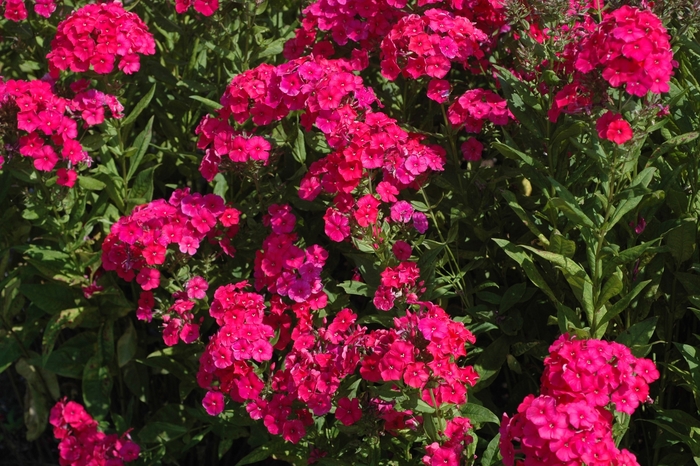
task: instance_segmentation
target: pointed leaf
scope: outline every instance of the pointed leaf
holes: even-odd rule
[[[135,139],[133,147],[135,150],[135,154],[129,159],[129,168],[127,172],[127,182],[131,180],[131,179],[138,169],[149,146],[152,136],[152,127],[154,120],[154,116],[152,116],[144,129]]]
[[[574,256],[576,249],[576,245],[574,241],[570,240],[559,234],[554,233],[550,239],[550,243],[547,249],[548,251],[559,254],[566,257],[571,258]]]
[[[641,282],[640,282],[626,295],[609,308],[607,309],[605,313],[597,324],[600,326],[604,325],[627,308],[632,301],[652,280],[646,280]]]
[[[130,320],[129,323],[123,335],[119,339],[117,343],[117,355],[118,365],[120,368],[125,366],[128,362],[132,360],[136,353],[137,347],[137,335],[134,326]]]
[[[156,84],[154,84],[149,91],[136,105],[129,115],[121,121],[121,126],[123,127],[133,123],[142,112],[149,104],[154,95],[156,87]]]
[[[616,339],[617,342],[628,346],[636,357],[644,357],[650,348],[648,344],[655,330],[659,318],[655,316],[633,325],[619,335]]]
[[[300,127],[297,130],[297,136],[295,140],[294,145],[292,149],[292,153],[295,160],[301,164],[304,164],[306,160],[306,151],[304,135]]]
[[[530,215],[521,207],[517,201],[516,195],[510,191],[506,190],[502,190],[501,193],[506,200],[508,204],[528,229],[539,239],[541,243],[548,247],[549,241],[545,236],[537,227],[535,223],[534,218]]]

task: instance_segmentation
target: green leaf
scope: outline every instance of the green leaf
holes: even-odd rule
[[[557,129],[552,137],[552,141],[550,145],[552,152],[555,156],[561,153],[562,147],[572,138],[577,136],[583,132],[583,130],[587,128],[587,124],[582,121],[575,121],[568,125],[562,125]]]
[[[591,324],[594,318],[593,287],[592,281],[581,265],[563,255],[541,250],[528,246],[521,246],[524,248],[531,251],[539,256],[555,265],[562,273],[572,289],[577,299],[581,304]]]
[[[635,177],[630,184],[630,187],[640,186],[647,187],[651,182],[655,174],[658,170],[654,167],[647,167],[638,173]]]
[[[127,172],[127,182],[130,181],[138,169],[149,146],[152,136],[152,127],[154,120],[154,115],[149,120],[143,131],[135,138],[133,146],[134,154],[129,160],[129,168]]]
[[[286,38],[280,38],[273,41],[269,44],[267,46],[264,50],[257,55],[259,59],[265,58],[273,56],[278,55],[283,52],[284,45],[287,40]]]
[[[550,204],[560,211],[571,221],[578,227],[586,227],[594,230],[595,226],[591,219],[585,215],[575,203],[571,203],[566,200],[559,197],[554,197],[549,200],[548,204]]]
[[[648,344],[655,330],[659,317],[655,316],[633,325],[617,336],[616,341],[629,347],[634,355],[637,357],[644,357],[650,348]]]
[[[24,400],[24,422],[27,429],[26,436],[27,441],[32,442],[40,437],[47,427],[49,414],[48,405],[48,401],[42,391],[38,390],[33,385],[28,385],[26,394]]]
[[[76,297],[71,288],[63,284],[49,283],[43,284],[22,284],[19,288],[20,292],[35,305],[40,309],[50,314],[55,314],[65,309],[72,308],[76,305]]]
[[[198,101],[202,103],[212,111],[217,111],[224,107],[219,103],[209,99],[196,95],[192,95],[188,98]]]
[[[689,259],[693,254],[697,245],[696,240],[697,230],[696,219],[684,219],[680,226],[670,231],[666,236],[666,242],[674,259],[679,264]]]
[[[118,366],[121,368],[125,366],[128,362],[132,360],[136,353],[137,347],[137,335],[134,327],[131,321],[129,319],[129,323],[123,335],[119,339],[117,343],[117,356]]]
[[[543,291],[554,303],[558,303],[559,301],[556,296],[538,270],[531,258],[518,247],[506,240],[498,239],[492,240],[497,243],[506,253],[510,257],[514,260],[521,266],[532,283]]]
[[[523,209],[517,201],[516,195],[510,191],[506,190],[502,190],[501,193],[506,200],[508,204],[528,229],[538,238],[540,242],[546,246],[549,246],[549,241],[546,237],[536,226],[534,218]]]
[[[136,205],[149,202],[153,199],[153,185],[154,173],[157,166],[154,166],[139,172],[134,181],[134,184],[129,192],[129,197],[128,202],[131,209]]]
[[[460,408],[461,414],[469,419],[476,429],[479,429],[479,426],[485,423],[493,423],[499,426],[500,422],[498,417],[486,407],[473,403],[468,403]]]
[[[20,358],[15,366],[16,372],[25,379],[27,383],[50,398],[55,400],[59,398],[60,394],[60,389],[56,375],[44,369],[38,365],[32,363],[24,358]]]
[[[656,148],[652,154],[651,158],[659,157],[675,147],[685,144],[694,140],[700,135],[700,133],[696,132],[689,132],[684,134],[674,137],[666,141]]]
[[[540,162],[528,155],[522,152],[503,143],[499,142],[492,142],[491,146],[500,152],[504,156],[511,159],[518,161],[523,162],[527,165],[535,168],[542,171],[545,171],[545,167]]]
[[[80,175],[78,178],[78,185],[84,189],[88,190],[97,191],[104,189],[106,186],[106,184],[94,178]]]
[[[189,381],[192,376],[186,367],[171,357],[165,354],[161,351],[156,351],[143,360],[137,359],[136,361],[151,367],[164,370],[174,375],[179,379]]]
[[[304,134],[299,126],[297,129],[297,136],[295,140],[294,145],[292,149],[292,153],[295,160],[301,164],[304,164],[306,160],[306,152]]]
[[[81,379],[83,374],[85,365],[96,351],[96,336],[94,332],[88,332],[84,331],[70,339],[54,350],[46,360],[43,366],[46,370],[53,372],[62,377],[68,377],[76,379]]]
[[[114,320],[107,320],[101,324],[98,334],[97,345],[98,343],[98,353],[102,359],[103,365],[107,365],[111,364],[115,353],[114,330]]]
[[[368,297],[373,296],[367,284],[359,281],[350,280],[339,283],[338,286],[340,287],[348,294],[363,296]]]
[[[509,108],[520,123],[533,133],[535,137],[542,138],[542,132],[538,124],[537,114],[542,110],[541,106],[536,96],[532,93],[527,85],[520,80],[507,69],[494,64],[497,71],[497,76],[506,97]]]
[[[420,398],[419,397],[416,401],[416,406],[412,409],[414,409],[419,412],[426,413],[433,413],[435,412],[435,408],[431,406]]]
[[[21,347],[14,335],[6,334],[0,338],[0,373],[1,373],[22,355]]]
[[[683,377],[690,387],[695,399],[696,406],[700,411],[700,359],[699,350],[691,345],[674,342],[674,344],[685,360],[688,365],[689,370],[688,372],[689,376]],[[700,448],[700,441],[698,445]]]
[[[79,308],[66,309],[55,315],[49,320],[44,331],[42,342],[43,353],[45,358],[52,353],[56,339],[63,328],[75,328],[79,323],[85,309],[81,307]]]
[[[575,222],[579,226],[585,226],[589,228],[595,228],[593,221],[589,218],[580,210],[578,202],[574,196],[569,191],[569,190],[553,178],[548,177],[549,180],[559,197],[550,199],[554,206],[558,208],[571,220]]]
[[[617,296],[623,289],[623,284],[621,280],[617,275],[613,274],[609,278],[604,285],[600,295],[596,304],[596,311],[602,307],[613,297]]]
[[[479,356],[474,364],[474,368],[480,376],[479,380],[474,388],[474,392],[477,392],[490,384],[492,380],[498,373],[505,362],[509,353],[509,345],[507,337],[501,336],[490,344]]]
[[[574,255],[576,250],[576,246],[575,242],[566,238],[560,234],[553,233],[550,239],[549,244],[548,251],[559,254],[568,258],[572,258]]]
[[[148,371],[142,364],[136,364],[132,359],[132,362],[126,364],[125,368],[122,368],[124,381],[128,388],[138,399],[144,403],[147,403],[146,393],[147,395],[147,387],[149,383],[149,376]]]
[[[156,87],[156,84],[154,84],[149,91],[136,105],[129,115],[121,121],[121,126],[123,127],[135,122],[135,121],[145,108],[148,106],[154,95]]]
[[[637,195],[639,196],[629,197],[621,200],[607,224],[607,230],[610,230],[615,225],[629,212],[636,208],[642,200],[644,196],[642,195]]]
[[[235,466],[241,466],[256,463],[264,460],[268,458],[282,447],[284,443],[281,439],[276,439],[260,446],[251,452],[239,461],[237,462]]]
[[[220,439],[219,444],[217,450],[217,456],[220,461],[226,453],[230,450],[233,445],[233,443],[234,439],[230,438],[224,438]]]
[[[148,422],[139,432],[138,437],[143,443],[165,443],[183,435],[188,432],[188,427],[184,425],[160,421]]]
[[[110,397],[112,386],[112,379],[109,373],[109,368],[102,365],[102,355],[98,353],[91,357],[85,366],[82,383],[82,389],[84,405],[92,415],[100,420],[105,418],[109,412],[110,401]]]
[[[511,308],[523,298],[527,289],[527,285],[524,283],[518,283],[508,288],[502,297],[500,301],[499,308],[499,313],[503,313],[507,311]]]
[[[632,301],[652,280],[646,280],[640,282],[628,293],[611,307],[605,313],[597,324],[600,326],[604,325],[627,308]]]
[[[498,460],[499,443],[500,439],[500,433],[498,433],[489,443],[486,449],[481,457],[481,466],[491,466],[495,464]]]
[[[653,247],[654,241],[650,241],[627,249],[619,253],[615,253],[616,255],[610,259],[604,262],[603,276],[609,275],[610,271],[618,266],[630,263],[637,260],[644,254],[648,252],[651,253],[667,252],[667,247]]]

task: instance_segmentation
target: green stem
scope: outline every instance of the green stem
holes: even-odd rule
[[[607,195],[607,204],[603,221],[596,234],[596,247],[594,264],[594,270],[592,270],[593,292],[593,298],[594,306],[598,301],[601,291],[601,287],[603,279],[602,274],[602,259],[601,261],[602,250],[605,243],[605,237],[608,231],[608,222],[614,210],[612,204],[617,188],[616,184],[617,180],[616,174],[617,170],[617,148],[614,148],[613,157],[610,169],[610,174],[609,187]],[[593,322],[590,322],[591,326],[591,334],[595,335],[597,328],[596,316],[594,311],[593,318]]]
[[[467,308],[471,307],[470,303],[465,294],[466,288],[463,277],[459,276],[460,267],[458,262],[451,249],[445,239],[435,216],[431,205],[422,186],[419,190],[428,209],[428,211],[439,237],[441,241],[446,247],[450,261],[448,261],[449,267],[455,281],[454,284],[462,292],[460,295],[463,305]]]

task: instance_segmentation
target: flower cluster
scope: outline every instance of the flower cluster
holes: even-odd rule
[[[319,57],[304,57],[276,67],[263,65],[235,77],[220,100],[223,106],[216,117],[206,116],[197,129],[199,136],[198,148],[207,149],[200,170],[209,181],[220,171],[248,161],[267,163],[271,146],[265,139],[236,131],[229,123],[230,118],[241,125],[251,118],[254,125],[266,125],[279,120],[295,110],[303,110],[300,121],[308,131],[314,126],[323,132],[332,153],[312,163],[300,184],[299,197],[310,202],[323,192],[335,195],[334,205],[326,214],[326,232],[333,241],[341,241],[349,236],[351,217],[362,229],[377,221],[379,202],[370,192],[357,201],[350,194],[369,179],[382,202],[395,202],[400,191],[406,188],[420,186],[421,180],[431,171],[442,171],[446,152],[439,146],[421,144],[422,136],[407,133],[392,119],[382,113],[371,111],[371,104],[376,102],[375,94],[352,72],[365,66],[366,56],[355,55],[352,60],[329,60]]]
[[[633,138],[633,132],[629,123],[619,114],[608,111],[596,121],[596,128],[598,135],[601,139],[607,139],[617,144],[622,144]]]
[[[641,97],[650,92],[658,94],[668,92],[674,64],[670,43],[670,37],[659,18],[650,11],[646,11],[625,5],[605,15],[604,19],[591,34],[587,35],[579,45],[575,63],[575,68],[582,73],[588,73],[598,68],[602,68],[602,77],[613,87],[625,86],[625,90],[630,94]]]
[[[104,270],[115,271],[122,278],[128,281],[135,279],[144,291],[156,289],[160,283],[160,272],[157,267],[165,262],[169,245],[175,245],[176,249],[172,253],[183,259],[196,253],[205,238],[213,244],[218,244],[227,255],[232,256],[236,252],[230,241],[238,230],[240,212],[236,209],[226,205],[221,197],[213,194],[202,195],[198,193],[190,194],[188,188],[176,190],[168,201],[157,200],[145,205],[137,206],[131,214],[122,218],[112,226],[110,234],[105,238],[102,247],[102,258]]]
[[[342,310],[328,327],[315,328],[308,303],[295,303],[290,307],[298,323],[290,334],[291,319],[288,313],[290,309],[279,296],[273,296],[268,315],[262,294],[244,291],[247,282],[219,287],[209,312],[221,327],[208,344],[200,360],[200,367],[197,378],[201,387],[209,389],[203,401],[206,410],[212,415],[220,413],[224,407],[226,393],[235,401],[246,404],[246,409],[253,420],[262,420],[270,433],[283,436],[285,440],[296,443],[305,435],[305,428],[313,422],[311,412],[318,416],[327,414],[332,409],[332,398],[342,379],[353,372],[360,358],[357,339],[364,334],[364,329],[353,325],[357,317],[348,309]],[[284,350],[291,341],[295,343],[284,359],[283,369],[270,374],[270,380],[265,382],[259,373],[258,364],[271,360],[274,349]],[[361,414],[356,400],[339,401],[337,416],[346,425],[357,420]],[[274,345],[270,342],[275,336],[275,331],[281,331],[280,336]]]
[[[510,419],[504,414],[501,430],[501,450],[505,464],[512,465],[517,453],[511,442],[520,441],[520,452],[530,461],[545,465],[563,465],[584,463],[588,465],[637,465],[636,458],[626,450],[618,450],[612,438],[612,414],[608,408],[611,404],[616,411],[631,415],[640,404],[649,400],[649,384],[660,377],[652,361],[634,357],[625,345],[597,340],[579,340],[563,334],[550,348],[550,354],[545,360],[545,370],[542,376],[541,396],[537,397],[530,395],[523,401],[514,417]]]
[[[361,359],[360,374],[368,382],[382,382],[403,381],[407,386],[420,391],[423,401],[432,406],[437,407],[445,403],[459,405],[465,403],[467,387],[475,384],[478,379],[478,375],[471,366],[458,366],[458,358],[466,356],[466,343],[475,343],[475,337],[464,325],[451,319],[442,308],[429,302],[416,302],[420,311],[413,313],[407,310],[405,316],[394,319],[394,328],[389,330],[375,330],[369,333],[364,343],[368,353]]]
[[[390,34],[393,28],[409,14],[421,14],[421,10],[439,3],[445,13],[476,24],[476,27],[488,35],[503,29],[506,23],[504,3],[500,0],[420,0],[409,6],[407,0],[376,0],[369,2],[343,2],[332,0],[317,0],[303,10],[302,29],[297,30],[296,36],[285,44],[285,57],[289,59],[301,56],[316,39],[316,30],[327,32],[336,44],[343,46],[351,41],[359,44],[362,49],[371,50]]]
[[[9,20],[18,22],[27,18],[28,14],[24,1],[25,0],[0,0],[0,6],[5,5],[4,17]],[[55,0],[34,0],[34,9],[35,13],[45,18],[49,18],[56,9],[56,5]]]
[[[418,293],[425,292],[424,283],[420,278],[420,272],[416,264],[412,262],[401,262],[397,267],[387,267],[381,274],[381,282],[375,293],[373,302],[377,309],[388,311],[394,307],[397,299],[409,304],[418,303]]]
[[[210,16],[214,14],[214,12],[218,10],[219,4],[219,0],[176,0],[175,4],[176,12],[181,14],[186,12],[190,7],[193,7],[195,11],[204,15],[205,16]]]
[[[251,418],[262,421],[271,434],[281,435],[285,440],[296,443],[303,437],[314,416],[323,416],[334,411],[335,418],[344,425],[354,424],[364,415],[359,398],[335,397],[342,381],[360,366],[360,374],[368,383],[403,381],[411,390],[419,390],[424,401],[433,406],[445,403],[462,404],[466,402],[466,387],[474,385],[478,377],[472,367],[459,367],[457,359],[466,355],[465,343],[474,343],[474,336],[460,323],[452,321],[442,309],[429,303],[419,303],[421,311],[395,320],[395,329],[370,331],[355,324],[357,317],[350,309],[342,309],[329,324],[315,325],[308,304],[299,302],[287,307],[279,296],[273,296],[268,314],[261,294],[245,291],[246,281],[233,285],[226,285],[216,291],[210,313],[221,327],[210,341],[200,361],[199,384],[208,391],[203,401],[206,410],[213,416],[223,411],[227,394],[234,402],[244,403]],[[471,427],[466,419],[456,419],[444,433],[449,440],[436,449],[453,449],[459,455],[459,445],[472,441],[466,432]],[[389,405],[376,414],[386,422],[386,431],[405,427],[410,412],[396,411]],[[271,372],[267,381],[261,365],[272,359],[273,350],[285,350],[291,341],[293,345],[286,354],[282,368]],[[290,333],[290,309],[297,324]],[[365,407],[367,415],[375,411],[371,403]],[[273,346],[272,341],[278,331],[280,336]]]
[[[551,122],[555,123],[558,119],[561,113],[570,114],[576,114],[585,111],[590,111],[593,105],[593,96],[591,91],[578,80],[566,85],[555,94],[552,104],[548,112],[548,117]]]
[[[209,312],[220,327],[216,334],[212,337],[200,359],[200,366],[197,379],[201,387],[212,389],[211,385],[214,380],[219,381],[218,390],[209,391],[204,400],[204,405],[209,414],[217,416],[224,408],[223,393],[227,393],[237,402],[257,398],[264,385],[247,360],[262,362],[271,360],[273,348],[270,341],[274,336],[274,328],[264,323],[265,303],[261,294],[243,291],[248,282],[242,282],[235,285],[225,285],[217,289]]]
[[[406,6],[406,1],[383,0],[368,2],[341,2],[334,0],[317,0],[303,10],[304,17],[302,21],[302,27],[306,34],[299,34],[291,41],[298,42],[300,37],[304,38],[309,35],[315,36],[314,32],[316,28],[322,31],[329,32],[334,42],[340,45],[345,45],[350,41],[359,43],[365,48],[370,48],[381,41],[389,32],[394,24],[406,14],[399,9]],[[304,51],[304,42],[299,42],[293,48],[301,55]]]
[[[128,432],[120,437],[115,434],[108,435],[98,429],[98,424],[80,404],[62,399],[51,409],[49,421],[53,428],[54,435],[60,442],[58,447],[59,453],[59,465],[64,466],[81,466],[85,465],[104,466],[120,466],[127,462],[135,461],[138,457],[140,452],[140,447],[130,439]]]
[[[263,241],[263,249],[256,252],[254,272],[255,276],[255,286],[258,291],[266,287],[268,292],[288,298],[297,303],[309,303],[315,309],[319,309],[325,306],[326,298],[320,276],[322,270],[328,255],[327,251],[318,245],[312,245],[303,250],[294,244],[297,240],[297,235],[294,231],[296,220],[289,205],[273,205],[268,209],[269,215],[264,218],[264,223],[272,228],[272,234]]]
[[[508,123],[509,119],[515,119],[507,106],[507,102],[493,91],[482,89],[474,89],[466,92],[455,101],[448,109],[447,115],[451,124],[456,127],[464,127],[465,131],[473,133],[479,133],[482,129],[484,124],[487,120],[496,125],[504,125]]]
[[[411,14],[400,19],[381,43],[382,58],[381,65],[382,73],[387,79],[395,80],[400,73],[415,80],[425,75],[435,79],[443,79],[451,69],[451,62],[459,63],[466,67],[469,57],[483,58],[483,51],[479,49],[481,43],[488,37],[464,16],[457,16],[445,10],[435,8],[427,10],[423,15]]]
[[[457,466],[461,464],[460,459],[466,446],[472,443],[473,439],[468,432],[472,427],[469,419],[462,417],[456,417],[447,421],[444,435],[447,440],[441,443],[434,442],[426,447],[427,454],[422,458],[424,464],[431,466]]]
[[[93,162],[78,140],[78,118],[82,119],[86,127],[97,125],[104,121],[106,106],[110,109],[113,117],[122,118],[123,107],[116,98],[93,89],[87,89],[85,80],[72,83],[71,89],[75,94],[72,100],[56,95],[52,82],[43,80],[10,80],[5,82],[0,78],[0,106],[3,116],[16,121],[16,127],[18,131],[17,150],[21,155],[32,159],[34,167],[40,171],[52,171],[60,163],[66,165],[57,170],[57,183],[72,188],[77,178],[76,166],[82,163],[88,165]],[[0,160],[0,166],[4,160]]]
[[[47,56],[50,66],[55,70],[70,70],[76,72],[85,72],[92,68],[95,73],[106,74],[111,73],[118,58],[118,68],[128,75],[140,70],[140,58],[138,54],[151,55],[155,54],[155,40],[141,19],[134,13],[125,11],[121,3],[115,1],[87,5],[74,12],[58,25],[57,33],[51,44],[51,50]]]
[[[163,336],[164,343],[169,346],[175,346],[180,340],[187,344],[191,343],[199,338],[199,325],[192,311],[196,304],[196,300],[204,300],[209,284],[202,276],[193,276],[187,282],[184,290],[173,294],[174,301],[167,311],[160,314],[164,323]],[[154,303],[153,293],[149,291],[143,291],[140,296],[137,317],[142,320],[151,320]]]

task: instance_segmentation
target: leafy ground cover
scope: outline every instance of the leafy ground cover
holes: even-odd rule
[[[700,456],[700,382],[698,328],[700,309],[698,110],[700,98],[699,6],[690,1],[466,0],[246,0],[108,1],[0,0],[0,205],[0,429],[3,464],[119,465],[134,464],[509,465],[672,465],[697,463]]]

